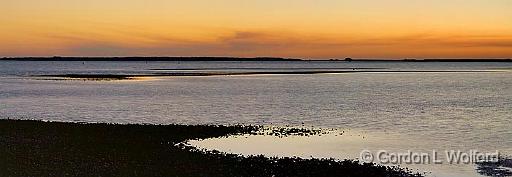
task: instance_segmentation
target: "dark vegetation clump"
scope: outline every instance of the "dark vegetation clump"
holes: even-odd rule
[[[0,120],[0,176],[166,176],[215,177],[219,176],[234,177],[292,177],[309,176],[321,177],[326,176],[365,177],[380,176],[384,177],[421,176],[399,168],[379,166],[372,164],[361,164],[355,160],[337,161],[331,159],[269,158],[262,156],[251,156],[247,157],[217,152],[206,152],[190,147],[178,145],[187,140],[218,137],[237,134],[249,134],[257,131],[258,127],[246,126],[181,125],[128,125],[106,124],[64,123],[12,120]]]
[[[254,135],[258,135],[275,136],[279,137],[298,136],[319,136],[329,134],[333,132],[337,131],[337,129],[324,129],[320,128],[304,127],[293,127],[287,126],[283,127],[271,126],[261,126],[257,129],[260,131],[253,132],[250,134]]]
[[[93,81],[106,81],[125,80],[129,80],[134,79],[132,78],[137,76],[133,75],[90,75],[72,74],[68,74],[64,75],[58,75],[56,76],[48,75],[52,77],[56,77],[58,78],[46,79],[43,80],[68,80],[72,79],[74,80]]]
[[[497,177],[512,176],[512,158],[508,157],[500,157],[497,162],[493,162],[489,161],[490,162],[477,162],[477,171],[482,175]]]

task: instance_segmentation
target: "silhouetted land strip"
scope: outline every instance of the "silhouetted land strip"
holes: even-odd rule
[[[408,60],[406,59],[401,61],[419,62],[512,62],[512,59],[432,59],[414,60]]]
[[[331,74],[354,73],[474,73],[478,72],[482,73],[499,72],[504,72],[502,71],[495,71],[491,70],[485,71],[475,70],[477,71],[467,70],[442,70],[404,71],[378,70],[343,70],[339,71],[325,70],[313,70],[311,71],[266,71],[244,72],[160,72],[149,74],[68,74],[46,75],[35,75],[35,77],[48,77],[67,78],[74,79],[97,80],[127,80],[137,78],[151,77],[180,76],[227,76],[250,75],[301,75],[324,74]]]
[[[351,61],[360,62],[360,61],[367,62],[512,62],[512,59],[508,58],[498,59],[493,58],[485,59],[487,58],[477,59],[445,59],[439,58],[441,59],[354,59]],[[342,60],[335,60],[338,61],[344,61]]]
[[[409,71],[403,71],[381,70],[343,70],[339,71],[327,70],[313,70],[309,71],[305,70],[306,71],[265,71],[243,72],[167,72],[163,72],[155,73],[151,75],[146,76],[216,76],[227,75],[225,76],[234,75],[232,76],[241,75],[301,75],[324,74],[333,74],[354,73],[451,73],[474,72],[503,72],[501,71],[481,71],[475,70],[477,71],[463,70],[431,70]]]
[[[76,79],[95,80],[129,80],[138,77],[149,77],[154,75],[122,75],[96,74],[64,74],[62,75],[40,75],[40,77],[52,77],[67,78]]]
[[[256,131],[259,127],[245,126],[176,125],[128,125],[104,124],[65,123],[11,120],[0,120],[0,155],[0,164],[1,174],[7,176],[185,176],[195,177],[202,176],[215,177],[219,176],[234,177],[254,176],[263,177],[313,176],[318,177],[331,176],[362,177],[387,176],[391,177],[410,176],[421,176],[398,168],[378,166],[371,164],[361,164],[352,160],[338,161],[326,159],[274,158],[269,158],[261,156],[252,156],[246,157],[216,152],[204,152],[191,147],[174,145],[191,139],[219,137],[229,135],[250,133]]]
[[[0,60],[32,61],[306,61],[310,62],[319,61],[344,62],[370,62],[374,61],[383,62],[512,62],[512,59],[508,58],[498,59],[494,58],[484,59],[486,58],[478,59],[365,59],[361,58],[357,59],[323,59],[315,60],[292,58],[268,57],[253,57],[249,58],[239,57],[3,57],[5,58],[0,58]]]
[[[227,57],[22,57],[18,58],[3,58],[3,60],[7,60],[30,61],[300,61],[300,59],[285,58],[271,57],[259,57],[249,58]]]
[[[158,68],[150,69],[148,70],[159,71],[184,71],[182,70],[189,71],[193,71],[212,70],[379,70],[377,69],[383,70],[388,68],[365,68],[361,67],[357,68],[251,68],[247,67],[245,68]]]

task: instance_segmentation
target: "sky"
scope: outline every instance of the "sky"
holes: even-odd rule
[[[265,56],[318,59],[333,58],[384,58],[391,59],[414,58],[512,58],[512,0],[85,0],[0,0],[0,56],[8,57],[19,56],[223,56],[252,57]]]

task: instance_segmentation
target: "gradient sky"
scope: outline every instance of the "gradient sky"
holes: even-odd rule
[[[239,56],[243,57],[264,56],[310,58],[342,58],[346,57],[363,58],[512,58],[512,0],[0,0],[0,56],[205,56]]]

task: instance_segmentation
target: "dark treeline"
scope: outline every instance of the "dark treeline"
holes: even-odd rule
[[[440,58],[438,59],[401,59],[397,60],[389,59],[355,59],[352,61],[390,61],[409,62],[512,62],[512,59],[503,58],[503,59],[490,58],[488,59],[483,58],[481,59],[444,59]]]
[[[271,57],[257,57],[249,58],[227,57],[14,57],[10,58],[3,58],[3,60],[8,60],[31,61],[300,61],[300,59],[285,58]]]
[[[475,59],[444,59],[440,58],[436,59],[368,59],[360,58],[354,59],[350,58],[340,59],[314,59],[316,60],[308,59],[289,58],[271,57],[204,57],[64,57],[56,56],[54,57],[8,57],[0,58],[0,60],[32,61],[339,61],[356,62],[361,61],[366,62],[377,61],[381,62],[385,61],[394,62],[512,62],[512,59],[508,58],[500,58],[502,59],[493,58],[485,59],[487,58]]]

